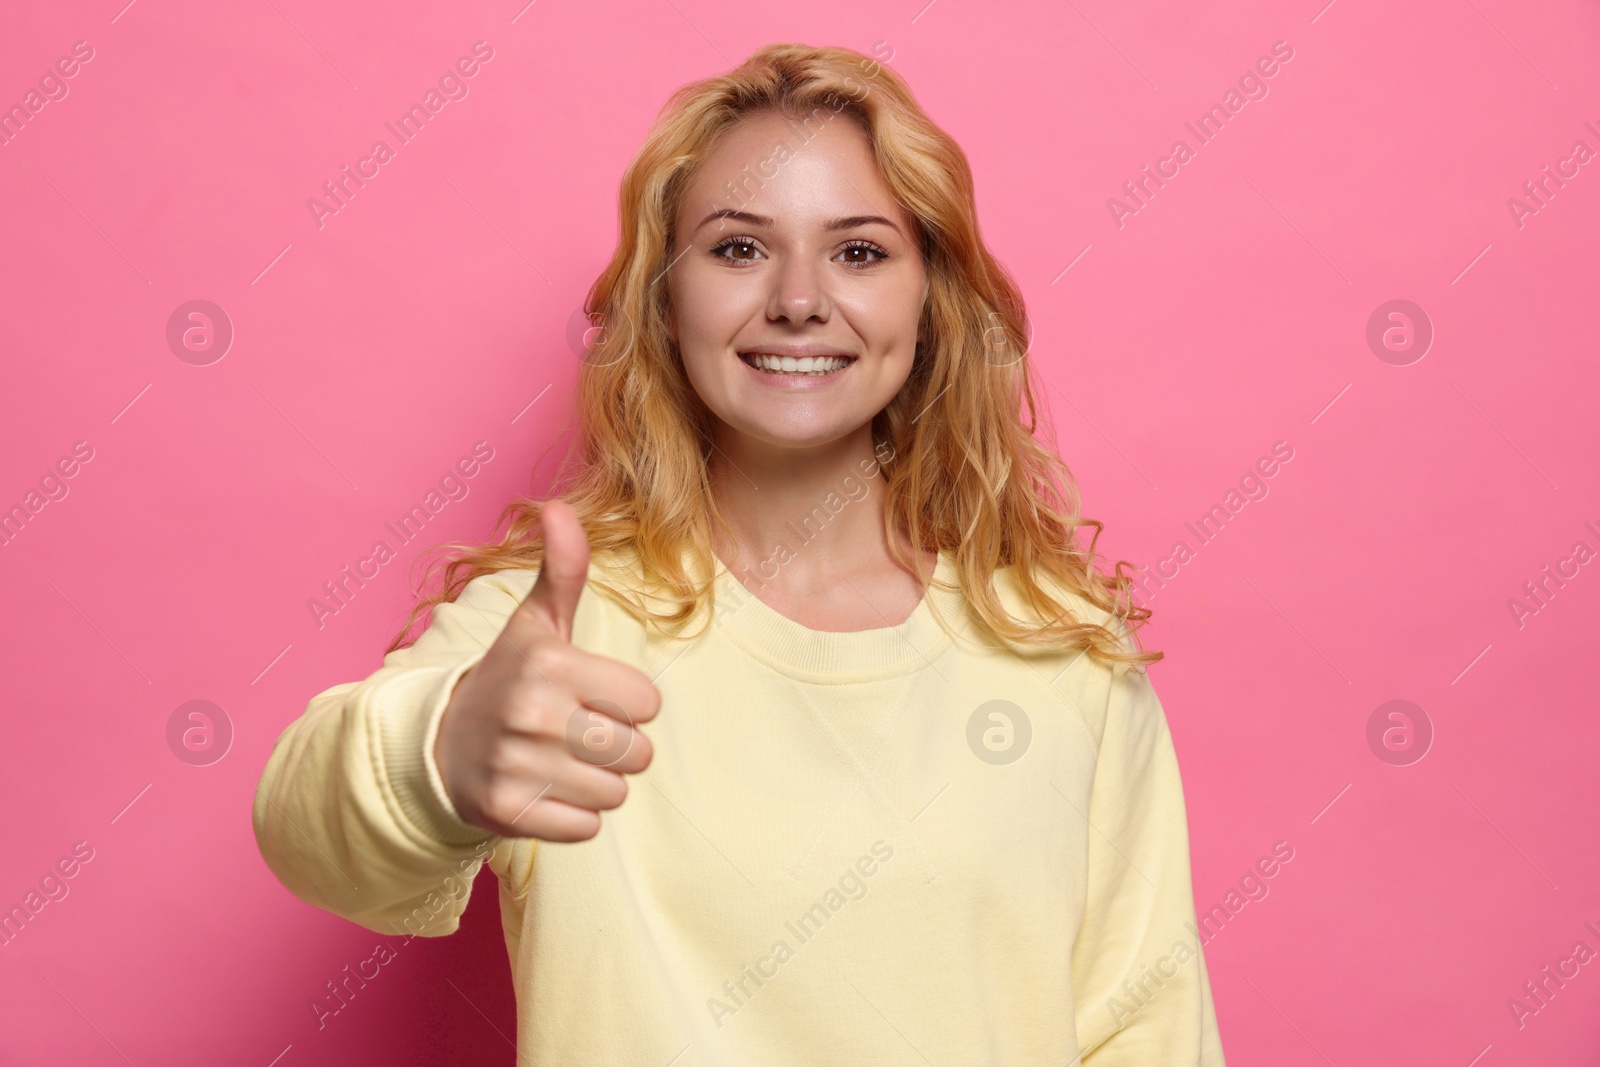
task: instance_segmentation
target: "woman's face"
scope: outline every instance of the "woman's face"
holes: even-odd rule
[[[676,245],[668,274],[672,327],[689,379],[704,403],[733,432],[772,446],[794,448],[823,446],[858,431],[892,400],[910,373],[926,291],[926,273],[913,229],[879,172],[866,136],[849,117],[823,109],[804,127],[771,113],[752,114],[731,128],[690,179],[675,222]],[[827,356],[831,361],[810,364],[825,374],[773,373],[746,362],[762,356]]]

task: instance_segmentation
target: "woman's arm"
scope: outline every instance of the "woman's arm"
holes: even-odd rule
[[[253,806],[253,823],[261,855],[278,879],[299,898],[379,933],[443,936],[456,930],[478,870],[499,838],[460,819],[443,787],[431,753],[438,725],[458,679],[481,659],[519,602],[494,573],[470,581],[456,601],[435,606],[429,627],[411,647],[389,653],[380,669],[361,682],[339,684],[313,697],[303,715],[284,729],[263,771]]]
[[[1082,928],[1074,948],[1073,975],[1077,997],[1076,1020],[1083,1067],[1223,1067],[1224,1062],[1203,952],[1196,930],[1185,807],[1177,760],[1164,713],[1146,672],[1118,666],[1111,680],[1090,804],[1088,898]]]

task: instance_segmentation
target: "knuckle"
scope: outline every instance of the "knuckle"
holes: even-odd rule
[[[518,771],[523,769],[523,762],[517,757],[517,753],[509,746],[504,744],[493,745],[487,754],[483,768],[484,782],[497,786],[511,781]]]
[[[503,778],[485,782],[479,792],[478,805],[485,814],[500,821],[504,821],[505,810],[509,801]]]
[[[498,822],[509,825],[526,811],[531,809],[530,803],[537,795],[537,791],[529,790],[510,780],[500,780],[490,785],[487,790],[485,807],[488,814]]]
[[[537,678],[548,680],[564,677],[572,664],[571,647],[559,641],[539,641],[529,650],[527,656],[527,665],[531,673]]]
[[[550,691],[543,691],[533,695],[518,711],[513,720],[516,728],[542,737],[559,737],[566,733],[571,716],[566,703]]]

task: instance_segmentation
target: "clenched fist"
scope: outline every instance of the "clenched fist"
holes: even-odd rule
[[[600,811],[620,807],[629,792],[623,775],[643,771],[650,763],[653,747],[635,725],[653,719],[660,709],[661,695],[646,674],[627,664],[571,645],[572,623],[591,558],[586,536],[574,510],[563,501],[549,501],[540,512],[545,554],[535,583],[480,662],[459,679],[440,724],[433,753],[447,793],[463,820],[501,836],[572,842],[591,838],[600,831]]]

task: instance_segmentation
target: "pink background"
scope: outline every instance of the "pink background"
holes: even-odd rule
[[[17,505],[80,440],[94,455],[0,552],[7,601],[0,908],[15,905],[81,840],[95,855],[0,953],[0,1038],[6,1063],[183,1064],[512,1063],[513,998],[488,871],[456,937],[413,943],[320,1032],[309,1003],[378,937],[291,898],[260,861],[250,829],[251,794],[274,740],[317,690],[370,674],[410,603],[406,568],[424,544],[481,537],[565,426],[576,369],[568,326],[614,242],[619,175],[670,91],[778,39],[878,50],[972,159],[986,238],[1026,291],[1059,442],[1111,555],[1156,566],[1182,538],[1194,553],[1154,595],[1146,643],[1169,654],[1154,671],[1185,771],[1198,908],[1216,906],[1279,840],[1295,855],[1206,946],[1230,1064],[1581,1064],[1600,1046],[1600,964],[1588,964],[1519,1028],[1507,1001],[1600,927],[1594,684],[1600,564],[1588,563],[1520,626],[1507,603],[1581,541],[1600,551],[1594,330],[1600,163],[1589,162],[1520,227],[1506,201],[1582,142],[1600,152],[1600,12],[1572,0],[1528,10],[1510,0],[1205,5],[890,3],[387,4],[10,3],[0,41],[0,104],[20,100],[81,39],[95,54],[0,152],[4,204],[0,508]],[[430,124],[320,229],[306,203],[350,164],[479,39],[495,52]],[[317,626],[306,602],[371,545],[481,439],[495,457],[346,607]],[[236,334],[224,358],[200,367],[176,358],[165,337],[173,311],[198,298],[221,306]],[[224,759],[195,767],[168,748],[168,719],[190,699],[220,705],[235,733]],[[1421,306],[1436,334],[1421,360],[1393,366],[1368,347],[1367,319],[1394,298]],[[1366,739],[1374,709],[1399,698],[1421,707],[1434,736],[1420,762],[1386,763]],[[1294,57],[1204,146],[1185,129],[1280,40]],[[1281,440],[1294,457],[1205,545],[1187,528]],[[1119,228],[1106,202],[1182,137],[1195,156]]]

